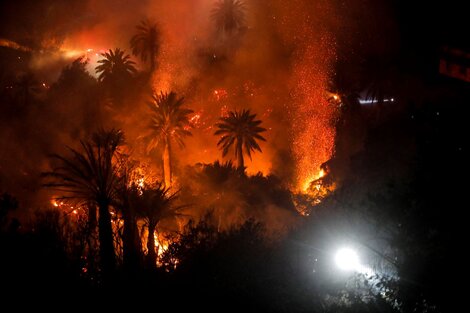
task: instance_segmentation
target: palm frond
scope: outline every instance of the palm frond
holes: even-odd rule
[[[265,141],[267,140],[259,133],[266,132],[265,128],[258,126],[263,122],[260,120],[256,120],[256,114],[251,114],[249,110],[243,110],[241,111],[230,111],[228,116],[220,118],[220,122],[216,123],[217,130],[214,133],[214,135],[222,135],[217,144],[218,147],[222,149],[222,155],[226,156],[231,147],[241,146],[244,151],[240,152],[246,154],[251,158],[251,152],[256,150],[262,152],[261,148],[256,140]],[[234,149],[235,155],[237,158],[239,153],[238,149]]]

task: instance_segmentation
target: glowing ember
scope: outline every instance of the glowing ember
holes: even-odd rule
[[[217,101],[221,101],[219,100],[223,99],[227,98],[228,94],[226,90],[224,89],[217,89],[213,91],[213,95],[216,100]]]
[[[143,176],[141,179],[140,177],[137,181],[137,186],[141,189],[143,189],[145,185],[145,179]]]
[[[335,56],[334,44],[326,33],[314,27],[315,16],[308,15],[314,9],[320,9],[325,12],[331,10],[331,5],[326,1],[315,2],[298,0],[294,0],[287,3],[278,3],[285,9],[287,4],[290,14],[285,16],[280,30],[286,41],[296,46],[293,68],[293,74],[291,78],[292,98],[288,108],[292,115],[292,123],[291,136],[297,175],[294,189],[301,190],[305,189],[305,182],[318,177],[321,165],[332,157],[334,148],[335,130],[333,121],[337,113],[337,107],[331,104],[325,95],[331,74],[332,62]]]
[[[203,112],[203,110],[201,110],[189,118],[189,124],[186,128],[190,129],[191,128],[198,128],[205,124],[201,119]]]
[[[227,117],[230,110],[229,109],[227,105],[223,105],[220,110],[220,116],[223,117]]]
[[[57,199],[53,198],[50,202],[53,207],[57,207],[56,208],[65,206],[64,202],[62,201],[58,201]]]

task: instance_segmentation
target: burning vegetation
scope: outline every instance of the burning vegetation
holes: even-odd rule
[[[42,33],[33,38],[19,36],[18,42],[1,38],[0,45],[13,53],[19,53],[17,60],[20,73],[12,85],[5,86],[5,96],[17,106],[6,108],[12,120],[6,122],[18,129],[15,140],[8,140],[7,150],[18,152],[14,155],[2,155],[2,176],[11,178],[12,193],[24,188],[30,189],[24,203],[56,211],[61,222],[69,223],[74,232],[85,234],[78,245],[82,275],[106,280],[116,268],[159,267],[170,271],[179,265],[178,252],[186,235],[201,223],[220,233],[230,232],[247,223],[264,224],[263,235],[270,240],[278,240],[333,191],[336,183],[326,180],[328,173],[322,165],[334,155],[335,137],[335,122],[338,117],[338,106],[328,100],[327,90],[335,54],[334,44],[327,30],[321,27],[324,17],[315,9],[332,10],[326,1],[296,0],[293,9],[284,1],[245,1],[231,0],[161,1],[155,0],[129,11],[124,3],[104,8],[101,2],[89,1],[76,7],[95,13],[90,21],[84,13],[83,25],[70,27],[62,34],[53,30],[68,23],[61,19],[41,27]],[[152,14],[154,8],[173,14]],[[16,146],[15,141],[25,140],[23,148]],[[2,139],[10,136],[2,131]]]
[[[35,154],[41,164],[40,169],[20,167],[28,178],[47,170],[45,155],[58,152],[47,185],[56,189],[53,199],[68,199],[84,207],[91,220],[95,206],[100,207],[98,216],[121,215],[115,198],[135,187],[142,198],[150,187],[162,184],[168,191],[181,193],[181,201],[189,204],[179,228],[190,219],[199,219],[210,210],[226,212],[217,214],[217,227],[234,225],[250,218],[260,218],[260,214],[246,214],[247,207],[254,205],[252,199],[245,199],[244,192],[230,185],[258,179],[254,184],[274,184],[273,188],[310,199],[308,208],[301,207],[287,196],[281,204],[259,201],[270,213],[269,220],[280,228],[282,223],[273,220],[292,213],[293,207],[303,215],[333,190],[332,185],[324,186],[322,165],[333,156],[337,107],[327,100],[327,87],[335,54],[334,46],[327,29],[320,27],[325,18],[319,14],[312,14],[316,8],[332,10],[325,0],[313,5],[308,1],[297,1],[291,10],[284,2],[207,1],[200,0],[187,3],[181,0],[171,4],[155,1],[130,13],[124,13],[124,7],[114,8],[109,13],[101,12],[102,4],[91,2],[89,8],[100,18],[69,29],[66,34],[55,34],[45,25],[44,34],[36,38],[23,39],[24,45],[7,39],[0,40],[2,47],[28,53],[29,63],[26,68],[28,80],[19,81],[12,97],[27,106],[31,101],[43,105],[36,115],[38,119],[48,119],[62,122],[50,124],[39,136],[47,145],[39,145]],[[111,144],[99,136],[118,136],[112,132],[96,132],[97,128],[121,130],[127,141]],[[139,14],[155,7],[174,12],[180,17]],[[123,21],[132,21],[121,36],[110,35],[124,27],[111,15],[119,13]],[[30,203],[44,205],[48,192],[39,189]],[[59,65],[70,62],[60,73],[58,79],[51,76]],[[129,175],[134,176],[128,187],[117,187],[118,181],[129,180]],[[100,234],[100,239],[111,245],[111,235]],[[63,200],[53,200],[53,207],[63,208]],[[264,189],[252,196],[263,198]],[[71,182],[83,184],[78,191]],[[102,221],[104,228],[110,229],[109,222]],[[23,177],[12,174],[19,183]],[[111,248],[102,243],[110,256]],[[70,146],[68,153],[62,146]],[[231,162],[236,159],[236,168]],[[127,173],[136,164],[140,165]]]
[[[456,297],[448,286],[460,284],[449,279],[448,268],[455,268],[455,252],[463,246],[455,238],[466,238],[455,225],[465,219],[462,214],[466,184],[459,182],[467,162],[463,110],[470,100],[469,86],[432,76],[437,43],[434,36],[459,21],[455,7],[443,14],[444,5],[436,5],[436,19],[453,23],[421,23],[423,4],[389,0],[148,0],[144,1],[94,0],[21,0],[0,2],[0,286],[5,299],[10,300],[8,291],[28,295],[43,294],[48,305],[61,302],[93,304],[94,298],[136,308],[136,304],[172,311],[308,312],[444,312]],[[461,47],[458,68],[465,70],[465,47]],[[440,163],[446,171],[435,170]]]

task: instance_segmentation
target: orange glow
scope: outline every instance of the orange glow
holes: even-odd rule
[[[139,194],[142,194],[142,190],[147,186],[150,186],[154,184],[158,178],[156,176],[151,169],[148,164],[141,163],[140,165],[133,169],[130,175],[129,183],[129,187],[136,186]]]
[[[305,182],[317,177],[323,163],[330,159],[334,151],[335,132],[334,121],[338,112],[336,105],[332,105],[326,94],[332,74],[333,66],[336,57],[334,39],[328,32],[321,30],[325,16],[334,16],[334,8],[330,1],[323,0],[317,1],[293,0],[289,1],[273,1],[277,11],[290,13],[280,16],[276,24],[283,40],[296,47],[293,57],[292,68],[292,74],[288,83],[291,90],[291,97],[287,107],[291,123],[290,136],[295,166],[295,179],[292,184],[292,189],[299,191],[305,189]],[[319,11],[323,14],[311,14]]]
[[[173,14],[161,17],[162,45],[158,57],[157,69],[151,78],[153,92],[159,93],[173,91],[185,98],[185,106],[195,111],[189,118],[192,137],[185,139],[185,150],[179,150],[176,144],[172,149],[173,167],[202,163],[211,163],[217,160],[226,161],[234,158],[232,153],[222,160],[220,151],[217,147],[217,138],[213,136],[218,118],[228,116],[228,112],[235,109],[250,108],[263,122],[262,126],[269,130],[266,134],[267,142],[260,143],[263,151],[245,159],[248,174],[262,173],[267,176],[281,168],[279,150],[286,151],[293,163],[288,168],[291,173],[284,173],[292,192],[309,193],[313,183],[326,175],[320,167],[333,156],[335,135],[334,120],[337,113],[337,101],[341,100],[339,95],[327,92],[335,58],[335,44],[328,33],[316,26],[320,18],[310,12],[319,12],[330,17],[331,5],[328,1],[293,0],[289,2],[277,0],[269,2],[270,11],[286,13],[275,17],[276,23],[271,26],[276,32],[275,40],[267,37],[263,44],[253,43],[249,40],[232,55],[226,56],[229,62],[220,67],[204,67],[202,72],[191,54],[211,42],[203,36],[203,31],[209,22],[207,18],[199,20],[194,12],[208,13],[214,1],[186,1],[179,5],[167,3],[162,5],[184,15]],[[69,58],[84,56],[89,60],[88,69],[93,74],[101,53],[110,48],[121,47],[130,53],[127,40],[125,45],[115,39],[116,28],[104,25],[81,30],[67,38],[59,48],[60,53]],[[118,121],[129,139],[141,138],[143,130],[136,125],[148,118],[147,107],[140,104],[146,99],[136,99],[134,112],[121,112],[117,109]],[[140,140],[128,140],[137,155],[136,160],[149,163],[160,176],[161,159],[154,154],[144,154]],[[149,178],[148,169],[140,168],[130,181],[137,186],[139,193],[157,179],[157,174]],[[292,53],[282,59],[275,54],[269,54],[279,46],[292,48]],[[131,56],[140,71],[148,71],[148,65],[140,61],[138,57]],[[289,66],[276,66],[285,61]],[[256,22],[249,21],[250,26],[256,27]],[[217,68],[217,75],[211,74]],[[186,19],[176,18],[186,15]],[[223,54],[217,51],[217,57]],[[178,175],[178,171],[174,171],[174,176]],[[179,177],[172,177],[177,182]],[[321,189],[320,185],[312,188]]]
[[[162,255],[168,248],[169,244],[169,242],[162,237],[164,236],[158,236],[157,233],[154,233],[154,236],[155,246],[157,250],[157,265],[161,265],[161,262],[160,264],[159,259]]]
[[[139,178],[137,181],[137,186],[141,189],[143,189],[145,185],[145,178],[141,177],[143,178]]]
[[[224,89],[217,89],[213,91],[213,95],[216,101],[221,101],[219,100],[226,99],[228,96],[228,94],[226,90]]]
[[[323,169],[321,169],[316,175],[308,177],[303,183],[302,186],[303,186],[302,189],[303,192],[307,192],[311,187],[312,182],[313,182],[324,177],[325,175],[325,173]]]
[[[60,201],[60,202],[53,198],[50,202],[53,207],[60,207],[64,206],[64,202],[62,201]]]
[[[19,44],[15,42],[4,38],[0,38],[0,46],[2,47],[6,47],[17,50],[24,51],[31,51],[31,49],[30,48]]]

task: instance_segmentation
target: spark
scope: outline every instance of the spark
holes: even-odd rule
[[[195,113],[191,118],[190,116],[189,122],[191,127],[196,128],[200,127],[202,123],[201,124],[201,119],[203,111],[201,110],[202,111]]]
[[[228,97],[228,92],[224,89],[217,89],[213,91],[214,98],[218,101],[225,99]]]
[[[321,23],[320,16],[308,14],[314,9],[320,10],[326,14],[334,14],[334,9],[329,1],[315,1],[293,0],[288,2],[281,1],[274,2],[278,10],[290,12],[280,17],[276,25],[282,38],[290,44],[294,45],[296,49],[292,56],[292,74],[287,82],[291,90],[291,98],[286,107],[286,111],[289,112],[291,123],[290,135],[296,173],[292,188],[298,191],[302,192],[305,186],[305,182],[318,176],[322,164],[329,160],[334,153],[335,132],[334,121],[338,113],[338,107],[331,104],[330,96],[327,96],[329,81],[333,74],[332,70],[335,57],[335,45],[332,36],[319,27],[315,27],[315,23]]]

